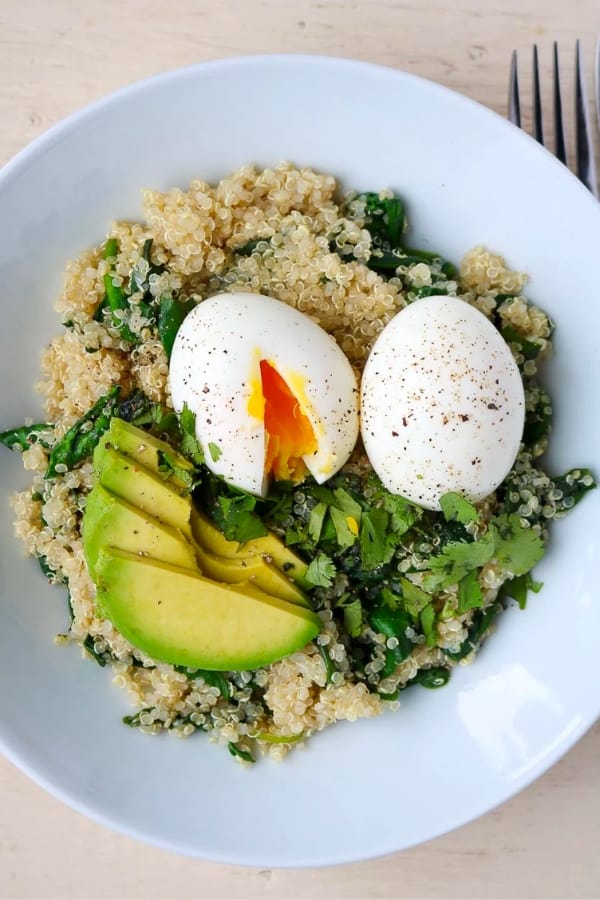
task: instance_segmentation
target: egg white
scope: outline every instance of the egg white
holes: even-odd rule
[[[453,490],[477,502],[492,493],[506,477],[518,453],[524,425],[525,403],[522,379],[509,347],[492,323],[478,309],[457,298],[436,296],[415,301],[397,314],[378,337],[364,368],[361,390],[361,430],[365,448],[373,467],[388,490],[426,508],[439,509],[439,496]]]
[[[311,319],[280,301],[262,295],[245,293],[225,293],[204,300],[188,314],[177,335],[171,356],[169,379],[174,408],[180,414],[185,404],[196,414],[196,432],[205,454],[207,467],[231,484],[256,495],[264,496],[268,489],[268,478],[265,473],[266,437],[264,420],[250,411],[254,408],[252,400],[261,381],[260,360],[266,360],[276,369],[298,401],[315,434],[317,450],[303,459],[307,469],[319,484],[324,482],[346,462],[356,442],[358,434],[358,386],[350,363],[333,339]]]

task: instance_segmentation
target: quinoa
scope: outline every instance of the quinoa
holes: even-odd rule
[[[374,341],[391,318],[409,302],[411,291],[437,284],[437,265],[422,261],[386,278],[367,266],[373,247],[361,216],[360,200],[339,202],[335,178],[285,163],[264,171],[246,165],[214,187],[197,178],[186,190],[144,191],[144,223],[115,222],[107,236],[118,240],[118,256],[110,268],[99,247],[87,250],[67,266],[65,284],[56,306],[68,328],[44,352],[39,390],[58,438],[115,384],[126,394],[136,389],[170,409],[167,360],[162,344],[149,334],[141,297],[133,291],[128,327],[140,339],[134,348],[124,342],[114,320],[95,316],[105,294],[105,276],[118,286],[126,283],[134,266],[143,280],[149,267],[140,255],[145,242],[152,238],[153,263],[159,270],[150,277],[149,289],[154,296],[181,291],[199,301],[218,292],[241,290],[269,295],[305,313],[333,336],[359,374]],[[384,701],[425,670],[441,665],[452,666],[443,650],[455,651],[465,640],[473,613],[456,614],[456,590],[449,590],[437,646],[425,646],[415,634],[414,651],[391,674],[381,678],[385,652],[398,644],[367,628],[362,637],[375,649],[360,681],[356,679],[348,648],[330,609],[344,585],[317,593],[324,630],[306,649],[258,671],[233,673],[212,681],[152,659],[130,645],[97,610],[93,585],[84,560],[80,530],[81,516],[94,476],[90,461],[47,482],[48,449],[38,442],[22,453],[23,465],[34,476],[31,488],[12,497],[16,533],[28,554],[42,558],[52,581],[68,584],[72,618],[67,639],[81,642],[84,655],[112,668],[114,683],[128,692],[135,711],[127,720],[149,735],[168,730],[182,737],[205,730],[212,739],[235,748],[242,762],[252,746],[279,759],[294,745],[336,721],[375,716],[399,703]],[[463,297],[489,317],[495,315],[521,339],[541,341],[544,356],[550,353],[551,322],[521,296],[526,277],[508,269],[502,258],[478,247],[467,255],[456,278],[447,282],[447,293]],[[556,499],[547,483],[531,487],[531,455],[520,458],[514,484],[520,515],[535,517],[540,509],[556,513]],[[487,604],[493,603],[505,575],[490,562],[483,575]],[[422,551],[411,546],[397,566],[418,581]],[[358,450],[348,465],[348,472],[360,472],[366,463]],[[526,364],[517,339],[511,345],[517,361]],[[541,400],[533,391],[527,399],[531,407]],[[328,672],[327,659],[335,664],[332,678]],[[535,363],[530,360],[528,375],[535,373]]]

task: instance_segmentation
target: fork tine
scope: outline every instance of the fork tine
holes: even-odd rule
[[[600,38],[599,36],[596,47],[595,68],[595,90],[596,108],[597,122],[600,130]]]
[[[511,122],[521,128],[521,120],[520,101],[518,81],[517,62],[517,53],[513,49],[511,60],[509,87],[509,96],[508,117]]]
[[[576,78],[575,101],[577,174],[581,181],[587,186],[594,196],[598,198],[598,187],[595,169],[595,164],[587,102],[587,96],[583,64],[583,56],[579,39],[576,43]]]
[[[555,154],[558,159],[566,165],[567,163],[567,157],[561,95],[558,47],[556,40],[553,46],[553,84],[554,106]]]
[[[537,45],[533,45],[533,123],[534,137],[539,143],[544,144],[543,129],[543,124],[542,105],[539,73],[538,50]]]

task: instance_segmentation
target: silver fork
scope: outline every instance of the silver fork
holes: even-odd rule
[[[577,39],[575,54],[575,155],[577,176],[598,199],[598,181],[596,175],[592,129],[589,112],[581,42]],[[567,165],[567,153],[560,80],[558,47],[555,41],[553,47],[553,111],[555,140],[554,153],[560,161]],[[539,69],[538,48],[534,44],[533,51],[533,137],[545,146]],[[521,128],[521,103],[519,89],[517,61],[517,52],[513,51],[511,61],[509,89],[508,119]],[[600,104],[600,40],[596,55],[596,101]]]

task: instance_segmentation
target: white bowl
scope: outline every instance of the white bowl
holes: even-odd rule
[[[2,454],[0,538],[0,746],[7,756],[43,786],[79,810],[123,832],[170,849],[220,861],[273,866],[302,866],[346,862],[406,848],[471,820],[520,790],[555,762],[595,720],[600,711],[597,664],[600,605],[597,595],[600,494],[590,494],[566,520],[554,524],[550,551],[535,573],[546,585],[525,612],[510,610],[473,665],[459,669],[443,691],[409,690],[398,713],[331,728],[280,764],[264,761],[249,771],[238,768],[225,752],[200,735],[185,741],[146,737],[120,723],[128,703],[104,669],[81,662],[78,648],[56,648],[52,637],[67,626],[66,602],[59,589],[47,587],[34,562],[23,560],[11,531],[7,495],[28,482],[19,460]],[[600,474],[598,411],[600,300],[595,266],[600,240],[600,206],[568,171],[528,137],[486,109],[439,86],[399,72],[355,62],[322,58],[273,56],[215,62],[168,74],[129,88],[70,118],[26,149],[0,173],[0,260],[2,309],[0,429],[40,412],[32,384],[39,376],[39,351],[60,325],[51,305],[60,288],[64,262],[104,236],[112,218],[139,217],[141,188],[185,185],[194,175],[215,180],[244,163],[275,164],[284,158],[338,175],[346,187],[397,189],[408,201],[413,244],[434,248],[454,260],[478,242],[504,253],[512,266],[532,273],[529,294],[557,322],[556,357],[546,368],[557,416],[548,466],[553,472],[586,464]]]

